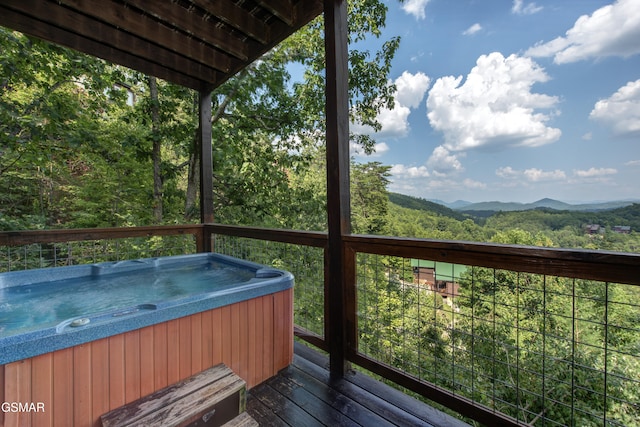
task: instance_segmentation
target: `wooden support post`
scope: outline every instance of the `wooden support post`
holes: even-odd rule
[[[210,88],[204,88],[199,93],[199,136],[200,160],[200,209],[201,223],[211,223],[214,221],[213,210],[213,179],[212,172],[213,168],[212,149],[212,100]],[[210,252],[212,247],[209,236],[204,236],[203,241],[203,252]]]
[[[347,286],[353,286],[351,275],[353,268],[353,256],[348,256],[345,250],[343,236],[350,234],[351,230],[350,224],[349,139],[348,49],[347,4],[346,0],[324,0],[326,74],[326,134],[328,237],[327,276],[325,298],[325,333],[330,353],[330,370],[332,378],[342,378],[347,368],[348,335],[346,318]]]

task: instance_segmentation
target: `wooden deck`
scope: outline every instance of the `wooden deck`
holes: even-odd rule
[[[461,427],[468,425],[403,393],[377,381],[361,373],[350,373],[344,380],[329,382],[328,358],[301,344],[296,343],[294,361],[292,365],[282,371],[276,376],[250,390],[248,394],[247,411],[261,426],[401,426],[438,426]]]

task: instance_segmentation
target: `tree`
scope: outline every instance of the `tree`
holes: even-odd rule
[[[30,39],[18,33],[1,30],[2,68],[0,72],[2,129],[0,175],[14,191],[2,197],[13,210],[4,209],[3,217],[38,215],[42,226],[73,226],[75,214],[59,201],[69,202],[81,194],[90,198],[81,203],[108,203],[112,209],[93,209],[95,214],[84,213],[79,223],[85,226],[172,222],[192,218],[197,210],[198,164],[196,105],[194,92],[72,51]],[[304,189],[292,187],[293,176],[310,167],[324,141],[324,64],[323,19],[318,18],[217,89],[213,95],[213,142],[215,202],[216,219],[221,222],[276,226],[294,226],[289,214],[300,216],[300,209],[291,209],[289,201],[304,193]],[[367,37],[380,37],[387,9],[380,0],[349,1],[351,110],[352,121],[380,127],[375,118],[382,107],[392,107],[394,90],[388,78],[392,58],[399,44],[398,37],[383,43],[377,52],[362,51],[356,44]],[[104,185],[116,194],[122,194],[123,177],[117,175],[118,162],[123,162],[128,168],[138,160],[137,181],[132,180],[132,187],[141,191],[117,201],[94,186],[82,177],[101,177]],[[113,89],[116,83],[125,83],[137,92],[138,102],[127,110]],[[370,150],[374,142],[368,137],[353,135],[353,140]],[[86,152],[81,175],[62,165],[78,163]],[[303,74],[292,81],[290,64],[302,64]],[[123,119],[130,136],[122,135],[112,123]],[[113,148],[101,143],[119,145],[120,155],[113,157]],[[131,210],[125,213],[120,210],[126,203]],[[98,155],[98,160],[88,161],[89,155]],[[38,200],[37,206],[29,205],[28,200]],[[111,212],[117,217],[105,218]]]
[[[160,113],[157,81],[155,77],[149,76],[148,78],[151,124],[152,153],[153,165],[153,215],[156,223],[162,223],[163,215],[163,181],[161,173],[161,144],[159,126],[160,128]]]
[[[351,171],[352,228],[355,233],[372,234],[382,234],[386,231],[389,197],[386,189],[389,182],[390,171],[390,166],[385,166],[378,162],[371,162],[364,164],[352,164]]]
[[[214,120],[213,124],[215,209],[217,220],[223,222],[268,225],[273,226],[292,225],[287,218],[290,201],[297,191],[290,184],[293,176],[308,167],[317,156],[318,148],[324,146],[324,63],[323,20],[319,17],[214,92]],[[355,44],[366,37],[379,37],[386,17],[386,8],[381,1],[360,0],[349,2],[350,56],[350,96],[352,120],[379,128],[376,118],[382,107],[392,107],[394,90],[387,80],[392,61],[400,39],[394,38],[384,43],[378,52],[373,53],[359,49]],[[374,143],[369,137],[353,135],[353,140],[370,151]],[[301,78],[292,81],[289,65],[298,63],[304,68]]]
[[[73,184],[91,168],[91,161],[84,157],[85,152],[104,150],[100,136],[102,114],[108,106],[109,100],[105,93],[119,77],[118,71],[99,60],[27,37],[19,33],[0,28],[0,139],[0,184],[5,190],[0,195],[2,206],[0,218],[2,228],[23,228],[55,226],[66,221],[70,212],[64,202],[72,190]]]

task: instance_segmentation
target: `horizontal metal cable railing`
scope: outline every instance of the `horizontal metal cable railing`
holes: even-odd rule
[[[201,226],[185,226],[177,227],[169,226],[167,227],[139,227],[127,229],[98,229],[9,232],[0,233],[0,272],[45,268],[142,258],[196,253],[201,240]]]
[[[285,270],[291,272],[295,277],[294,294],[294,324],[301,333],[314,335],[320,339],[324,339],[324,277],[323,252],[322,248],[306,246],[267,240],[259,240],[245,237],[227,236],[220,234],[215,234],[213,240],[213,252],[228,255]]]
[[[358,315],[358,352],[424,382],[509,416],[523,424],[540,425],[633,425],[640,417],[637,392],[640,388],[640,323],[640,289],[636,286],[526,273],[438,262],[360,253],[358,257]]]
[[[355,251],[357,260],[356,345],[351,359],[368,369],[485,424],[562,425],[600,425],[621,426],[636,425],[640,416],[639,396],[640,382],[640,293],[639,279],[640,256],[628,254],[422,240],[349,236],[346,245]]]

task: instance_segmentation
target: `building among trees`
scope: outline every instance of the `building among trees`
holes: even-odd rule
[[[466,271],[467,267],[462,265],[454,264],[443,262],[431,261],[412,259],[411,264],[415,284],[426,285],[433,291],[439,293],[444,298],[451,297],[455,297],[459,295],[459,277]]]

